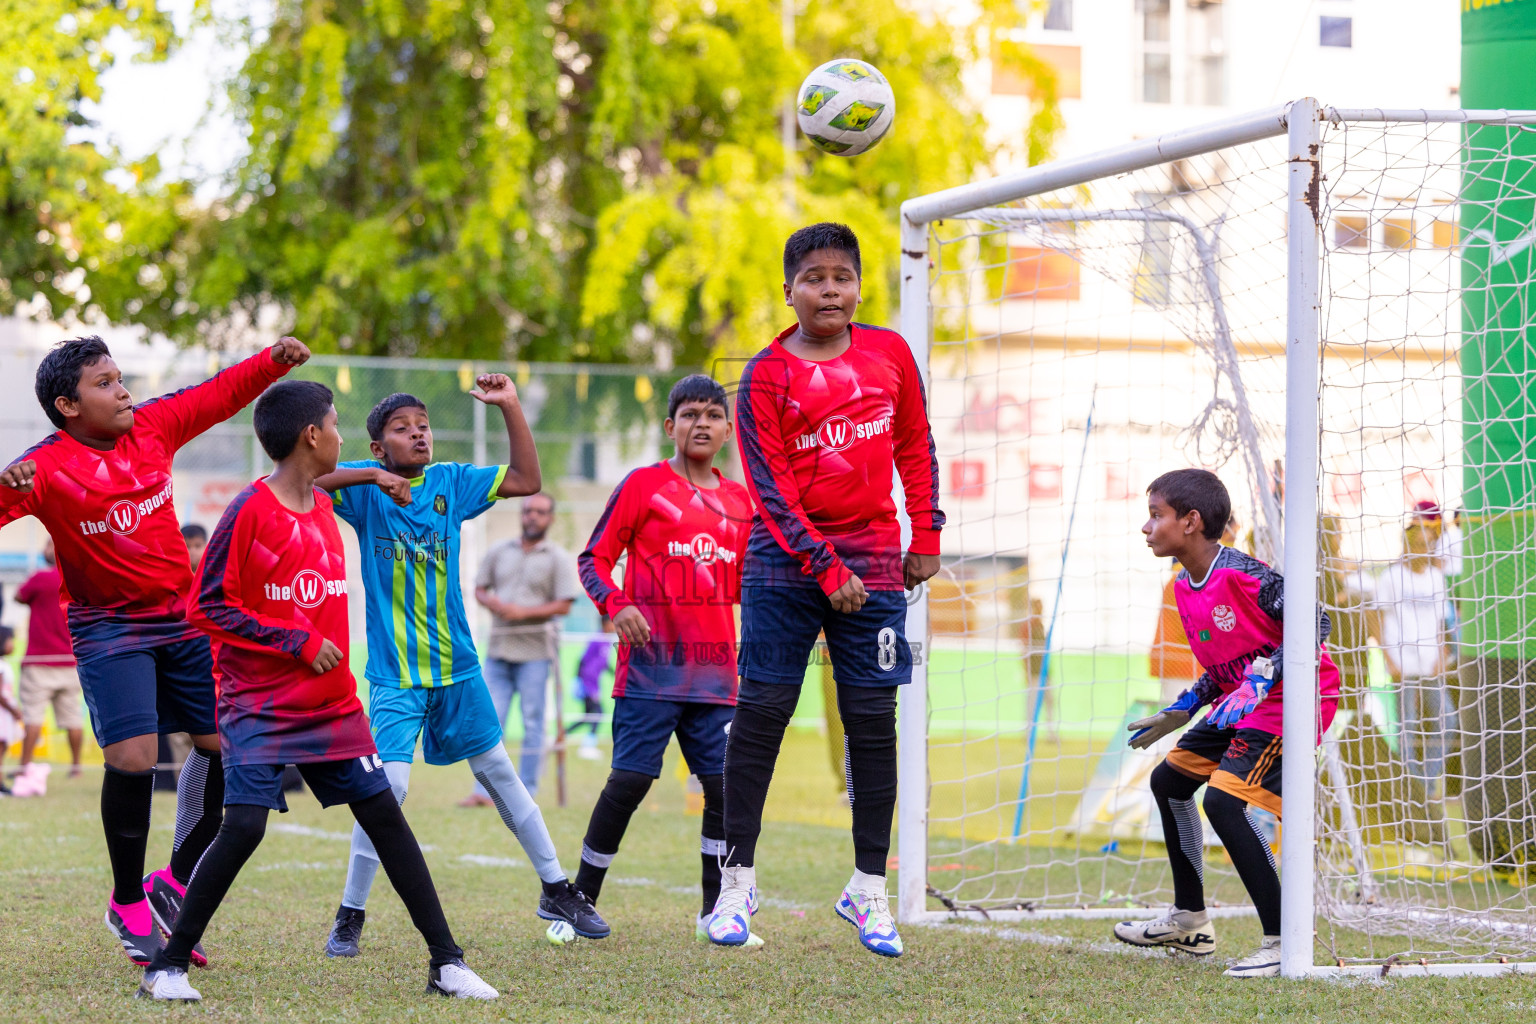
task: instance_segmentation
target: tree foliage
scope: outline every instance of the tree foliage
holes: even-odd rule
[[[279,0],[269,27],[245,26],[255,45],[231,92],[251,148],[234,173],[226,200],[193,232],[186,249],[190,307],[208,321],[280,303],[292,328],[319,348],[371,353],[607,360],[648,358],[659,341],[682,363],[756,347],[783,324],[780,255],[786,234],[810,219],[839,219],[856,227],[866,248],[866,317],[890,316],[896,254],[895,210],[911,194],[969,180],[987,159],[982,123],[964,97],[959,77],[995,20],[1018,16],[1010,0],[986,0],[982,23],[962,31],[918,16],[894,0],[813,6],[800,14],[794,51],[783,44],[778,3],[746,0]],[[824,156],[801,144],[787,173],[779,134],[783,102],[810,68],[835,56],[870,59],[893,81],[899,105],[894,129],[873,152],[853,160]],[[1032,129],[1042,146],[1050,130],[1049,117]]]
[[[173,252],[181,225],[176,202],[187,194],[184,186],[156,184],[159,169],[153,160],[128,166],[114,153],[72,138],[71,131],[87,124],[81,104],[100,98],[99,78],[115,59],[106,44],[110,33],[138,48],[146,60],[164,59],[175,41],[170,23],[151,0],[80,2],[73,0],[0,0],[0,314],[12,314],[20,306],[45,317],[98,312],[115,319],[142,315],[158,325],[172,325],[186,312],[177,296],[178,262]],[[125,176],[133,184],[118,186]]]

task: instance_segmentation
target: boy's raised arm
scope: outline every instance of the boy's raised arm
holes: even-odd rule
[[[292,621],[258,613],[242,604],[241,597],[241,560],[253,540],[249,526],[241,523],[239,514],[245,503],[240,502],[227,509],[210,538],[193,587],[197,599],[188,605],[187,614],[189,622],[215,639],[238,647],[265,652],[280,650],[307,664],[312,664],[322,651],[324,637]]]
[[[501,498],[526,496],[538,493],[542,486],[542,477],[537,451],[514,385],[510,377],[501,373],[480,374],[476,382],[480,390],[471,392],[472,397],[485,404],[496,406],[501,410],[506,427],[509,447],[508,468],[496,493]]]
[[[137,423],[163,434],[172,449],[177,449],[218,423],[224,421],[257,398],[270,385],[310,358],[310,352],[303,343],[292,337],[284,337],[271,347],[223,370],[205,382],[140,404],[135,410]]]
[[[737,394],[738,442],[746,483],[757,506],[763,511],[762,520],[778,544],[812,574],[827,596],[838,590],[854,576],[832,546],[810,520],[803,509],[799,489],[789,465],[788,447],[782,435],[771,392],[759,381],[752,380],[754,368],[762,363],[755,361],[743,375]]]
[[[399,506],[403,507],[411,503],[411,492],[410,481],[378,466],[366,467],[341,467],[329,474],[316,478],[315,486],[335,496],[338,492],[350,487],[363,486],[377,486]]]

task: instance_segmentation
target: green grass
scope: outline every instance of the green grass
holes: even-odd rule
[[[533,912],[537,881],[494,814],[453,806],[469,785],[466,769],[417,767],[406,812],[423,843],[452,925],[472,965],[505,994],[493,1005],[461,1005],[424,996],[425,950],[382,876],[373,898],[361,960],[329,961],[319,952],[343,882],[345,842],[313,832],[345,835],[351,824],[345,809],[321,810],[309,796],[297,796],[291,814],[273,817],[266,841],[244,871],[205,939],[215,966],[193,973],[206,1001],[200,1007],[158,1008],[130,1000],[138,975],[115,948],[100,921],[108,878],[98,816],[98,774],[71,781],[56,773],[46,799],[0,803],[0,957],[0,1019],[21,1022],[177,1020],[238,1021],[951,1021],[1493,1021],[1536,1019],[1536,978],[1396,980],[1384,984],[1239,982],[1221,977],[1221,960],[1193,961],[1129,950],[1106,941],[1107,923],[1056,921],[1004,929],[966,924],[904,929],[908,954],[895,962],[866,954],[829,906],[851,867],[847,816],[834,791],[822,739],[792,731],[775,783],[759,858],[760,882],[769,901],[756,922],[769,945],[753,952],[694,945],[699,819],[684,813],[684,792],[670,764],[633,823],[600,905],[616,930],[609,940],[551,949]],[[607,769],[601,763],[572,760],[569,807],[555,808],[552,783],[543,794],[545,813],[568,868],[573,868],[588,811]],[[1221,955],[1245,954],[1258,938],[1253,920],[1220,921]],[[173,801],[158,796],[150,850],[156,863],[170,846]],[[485,862],[483,858],[514,858],[514,867]]]

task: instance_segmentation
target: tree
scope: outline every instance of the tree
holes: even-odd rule
[[[868,317],[888,316],[896,255],[894,212],[908,194],[968,180],[988,158],[979,117],[965,102],[959,77],[994,20],[1017,10],[1009,0],[987,0],[981,27],[964,31],[924,20],[891,0],[817,8],[798,19],[799,48],[785,50],[776,2],[738,0],[279,0],[271,26],[259,35],[231,92],[251,145],[222,202],[196,229],[186,250],[191,305],[208,320],[280,304],[293,329],[317,346],[365,353],[610,360],[648,357],[659,341],[686,363],[760,345],[779,324],[779,256],[786,233],[810,219],[842,219],[858,229],[866,247]],[[877,149],[855,161],[796,152],[788,196],[779,128],[784,99],[816,63],[850,53],[872,60],[889,76],[898,94],[897,125]]]
[[[87,125],[81,103],[100,98],[99,76],[115,59],[105,45],[109,34],[122,31],[147,60],[163,59],[176,41],[170,23],[151,0],[76,2],[57,0],[0,0],[0,314],[11,314],[21,306],[47,317],[102,314],[109,318],[139,317],[161,326],[172,326],[185,312],[176,299],[177,265],[172,253],[181,224],[175,207],[186,194],[184,186],[154,184],[160,170],[154,160],[128,165],[116,154],[70,138],[71,130]],[[122,173],[134,184],[122,188],[113,182]]]

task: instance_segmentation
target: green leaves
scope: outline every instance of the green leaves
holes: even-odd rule
[[[62,140],[106,58],[101,42],[113,27],[133,33],[153,59],[175,42],[151,0],[113,3],[0,0],[0,311],[40,294],[56,315],[87,303],[187,339],[270,312],[321,352],[596,361],[651,360],[664,345],[680,366],[757,349],[786,324],[779,259],[786,235],[813,219],[840,219],[859,230],[865,253],[864,319],[889,322],[896,270],[896,210],[905,197],[972,179],[988,162],[982,124],[959,79],[991,27],[1018,15],[1009,0],[980,0],[981,23],[961,29],[917,16],[896,0],[808,7],[796,22],[797,48],[785,49],[777,1],[704,0],[274,0],[270,22],[232,21],[218,27],[250,48],[228,91],[249,148],[211,208],[190,203],[191,183],[157,184],[158,168],[146,161],[131,188],[108,183],[120,160]],[[869,60],[892,82],[900,114],[880,146],[855,159],[824,155],[799,135],[786,155],[780,123],[810,69],[840,57]],[[1044,118],[1030,140],[1042,153],[1055,122]]]

